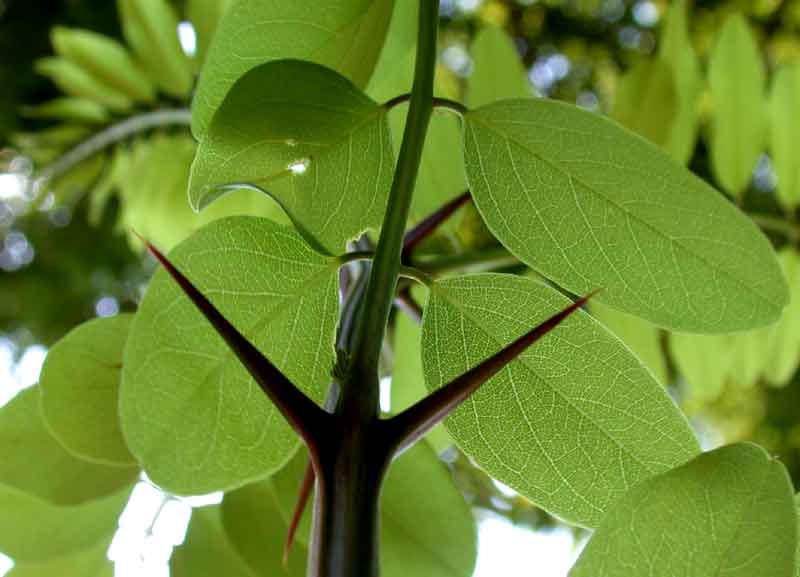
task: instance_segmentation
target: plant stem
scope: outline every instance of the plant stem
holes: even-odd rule
[[[424,272],[435,275],[444,273],[459,272],[479,272],[495,270],[501,268],[520,265],[520,261],[503,247],[497,247],[448,256],[431,258],[417,257],[413,259],[412,264]]]
[[[438,12],[438,0],[420,0],[419,29],[414,79],[406,123],[391,190],[366,292],[363,310],[369,312],[361,316],[353,349],[353,378],[343,390],[341,407],[349,406],[363,418],[374,419],[378,412],[378,392],[377,374],[379,357],[400,267],[400,257],[403,244],[404,233],[421,158],[426,133],[433,107],[433,82],[436,59]]]
[[[791,221],[776,216],[753,213],[746,213],[760,228],[766,231],[773,232],[783,235],[790,241],[797,242],[800,238],[800,228]]]

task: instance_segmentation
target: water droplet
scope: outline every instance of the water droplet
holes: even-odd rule
[[[299,175],[303,174],[307,171],[310,164],[310,159],[305,158],[293,162],[288,166],[288,170],[295,175]]]

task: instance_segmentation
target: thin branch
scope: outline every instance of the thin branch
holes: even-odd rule
[[[189,126],[191,121],[191,112],[187,109],[165,109],[133,116],[100,131],[75,146],[39,172],[37,178],[48,180],[56,178],[64,174],[80,163],[106,148],[135,134],[155,128],[173,125],[182,126]]]
[[[301,436],[312,453],[317,451],[319,440],[330,415],[302,392],[230,323],[215,307],[162,253],[146,240],[142,239],[148,249],[167,271],[227,344],[264,392],[274,404],[296,432]]]
[[[523,263],[503,247],[496,247],[458,254],[428,258],[416,257],[414,265],[428,274],[438,275],[444,273],[471,273],[497,270],[503,268],[521,265]]]
[[[447,417],[486,382],[515,359],[526,349],[557,326],[570,315],[584,305],[594,293],[590,293],[563,310],[543,322],[494,355],[479,364],[399,414],[383,422],[388,430],[388,436],[396,448],[394,453],[398,454],[412,445],[434,427]]]
[[[794,223],[788,220],[778,217],[770,215],[746,212],[745,214],[757,225],[763,230],[775,233],[781,234],[789,240],[795,242],[800,241],[800,228]]]
[[[411,254],[418,244],[432,234],[440,225],[454,214],[457,209],[469,202],[472,198],[469,190],[465,192],[445,204],[437,210],[421,221],[405,234],[402,255],[403,262],[410,263]]]

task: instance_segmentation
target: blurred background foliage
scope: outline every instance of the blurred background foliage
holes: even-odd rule
[[[488,98],[470,86],[470,77],[494,74],[499,94],[553,97],[608,115],[665,148],[751,215],[779,249],[794,298],[778,326],[721,337],[669,334],[644,322],[598,306],[591,310],[616,332],[669,388],[700,432],[706,447],[746,439],[762,444],[782,460],[800,486],[800,256],[797,255],[800,161],[793,152],[793,138],[800,131],[800,0],[443,0],[438,92],[473,105]],[[93,135],[128,119],[157,110],[185,110],[190,104],[191,85],[148,68],[148,55],[126,15],[121,20],[114,2],[50,1],[46,10],[35,2],[0,0],[0,335],[19,354],[34,343],[48,346],[85,319],[134,309],[153,266],[130,233],[133,228],[168,249],[205,222],[225,214],[265,214],[280,218],[274,206],[253,192],[237,192],[201,214],[192,213],[186,201],[186,179],[195,148],[187,126],[183,123],[137,131],[79,162],[64,162],[65,155]],[[498,487],[452,449],[444,454],[473,505],[533,527],[554,522],[525,502]],[[446,199],[464,190],[459,158],[453,158],[450,128],[433,123],[436,145],[429,145],[417,219],[437,205],[424,199]],[[186,56],[176,55],[174,64],[193,79],[226,0],[173,2]],[[497,246],[470,205],[424,245],[426,251],[458,254]],[[136,86],[121,86],[111,70],[120,63],[84,60],[93,43],[109,37],[131,54],[141,75]],[[380,64],[369,94],[390,97],[394,80],[380,77]],[[385,64],[383,74],[396,75],[412,60],[402,57]],[[83,28],[103,37],[75,34]]]

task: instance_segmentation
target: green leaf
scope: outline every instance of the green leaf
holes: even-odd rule
[[[546,510],[570,522],[591,527],[599,523],[610,504],[637,483],[691,458],[697,451],[697,443],[683,415],[641,362],[617,339],[584,312],[578,311],[490,380],[444,423],[460,448],[490,474]],[[479,274],[448,279],[434,284],[424,314],[422,344],[423,366],[429,391],[441,387],[565,307],[570,302],[553,289],[527,278],[495,274]]]
[[[467,82],[466,102],[470,107],[475,108],[501,99],[514,98],[521,98],[533,96],[533,92],[518,52],[511,37],[501,28],[493,25],[484,25],[478,32],[471,47],[471,53],[473,61],[473,70]]]
[[[396,319],[394,335],[394,364],[391,381],[391,412],[396,414],[424,398],[427,393],[422,365],[421,346],[421,328],[405,314],[399,314]],[[439,454],[454,443],[443,425],[437,425],[426,435],[425,439]]]
[[[633,66],[622,78],[615,98],[612,116],[621,124],[659,146],[664,147],[669,143],[672,126],[676,115],[677,103],[677,94],[670,67],[659,59],[645,59]]]
[[[220,22],[215,41],[210,47],[193,102],[192,132],[198,140],[203,138],[215,112],[235,82],[249,70],[266,62],[289,58],[309,60],[334,69],[360,87],[366,85],[382,47],[392,12],[393,0],[319,0],[311,6],[304,2],[286,2],[282,0],[235,0]]]
[[[115,112],[127,112],[133,104],[130,98],[124,94],[98,81],[83,68],[66,59],[55,57],[46,57],[36,61],[34,65],[36,72],[48,78],[63,92],[68,95],[93,101]]]
[[[790,382],[800,363],[800,256],[792,247],[786,247],[780,251],[778,256],[789,284],[791,295],[790,302],[778,323],[771,328],[771,334],[767,344],[767,349],[770,353],[769,359],[765,364],[765,376],[767,381],[774,386],[785,386]]]
[[[278,508],[270,482],[261,482],[245,486],[227,494],[223,502],[221,513],[223,526],[229,541],[235,549],[256,574],[265,576],[288,575],[295,577],[304,577],[306,573],[306,548],[295,543],[288,560],[288,570],[282,564],[283,546],[286,538],[287,526]]]
[[[677,107],[667,143],[665,147],[672,157],[680,164],[688,164],[695,148],[698,129],[698,101],[703,89],[703,80],[700,70],[700,65],[688,33],[687,6],[686,0],[676,0],[671,3],[665,16],[658,56],[662,60],[670,67],[677,94]]]
[[[175,549],[170,560],[170,574],[175,577],[260,577],[249,568],[227,539],[221,523],[221,505],[194,510],[184,544]]]
[[[42,561],[30,561],[16,562],[11,571],[4,576],[7,577],[114,577],[114,565],[107,557],[110,538],[101,540],[94,546],[86,550],[68,554],[64,556]]]
[[[424,575],[428,577],[468,577],[472,575],[476,554],[476,529],[472,513],[455,485],[448,470],[426,443],[418,443],[400,456],[390,466],[382,493],[381,504],[381,577],[402,577],[410,575]],[[289,466],[274,476],[272,480],[281,513],[287,522],[291,517],[306,460],[302,452],[291,461]],[[297,540],[308,544],[311,514],[308,508],[297,531]]]
[[[563,103],[534,99],[499,102],[470,112],[465,117],[466,161],[467,175],[476,204],[491,231],[519,259],[575,294],[602,288],[597,300],[670,329],[698,332],[727,332],[763,325],[776,320],[787,301],[787,287],[768,241],[751,221],[703,181],[675,163],[658,148],[599,115]]]
[[[208,49],[217,27],[223,15],[232,2],[232,0],[187,0],[186,5],[186,16],[193,26],[196,34],[196,42],[195,59],[198,63],[202,64],[205,60]]]
[[[592,315],[620,338],[654,375],[657,381],[666,385],[668,381],[667,365],[661,346],[661,335],[658,329],[644,320],[620,312],[592,301],[590,307]]]
[[[41,118],[100,124],[107,122],[110,116],[106,108],[92,100],[74,97],[62,97],[51,100],[40,105],[22,108],[22,115],[31,118]]]
[[[0,525],[0,551],[19,561],[40,561],[54,559],[96,547],[99,542],[115,532],[117,521],[129,497],[131,487],[126,487],[117,493],[77,506],[62,507],[53,505],[9,487],[0,484],[0,509],[3,521]]]
[[[695,401],[711,401],[717,398],[722,391],[734,361],[733,352],[733,338],[729,335],[707,336],[679,333],[670,334],[669,342],[670,353],[679,371],[684,378],[689,398]]]
[[[122,365],[122,356],[132,317],[129,313],[112,317],[95,319],[76,327],[49,350],[40,378],[42,397],[42,415],[51,432],[69,451],[86,460],[111,465],[129,465],[137,463],[125,444],[119,427],[118,408],[118,396]]]
[[[52,43],[57,54],[84,69],[100,82],[136,101],[153,102],[155,95],[155,88],[151,81],[135,64],[128,50],[117,41],[107,36],[87,30],[73,29],[57,26],[52,29],[51,34]]]
[[[318,65],[299,61],[276,61],[251,70],[233,86],[214,118],[206,137],[200,144],[192,170],[189,191],[191,206],[199,210],[229,190],[228,184],[243,183],[268,191],[286,210],[298,227],[331,252],[339,252],[348,241],[367,229],[379,227],[385,207],[394,165],[385,111],[344,78]]]
[[[76,505],[114,493],[133,482],[140,472],[137,466],[113,467],[91,463],[77,458],[61,446],[46,428],[40,414],[40,387],[33,387],[22,392],[0,410],[0,453],[3,457],[0,461],[0,484],[15,488],[57,505]]]
[[[738,13],[727,18],[709,60],[709,84],[714,105],[710,146],[711,150],[711,166],[717,181],[725,191],[734,196],[741,196],[749,184],[758,158],[765,148],[766,128],[766,118],[764,101],[765,73],[760,53],[745,18]]]
[[[125,352],[121,396],[122,429],[129,447],[155,483],[177,494],[200,493],[229,489],[265,477],[282,466],[299,445],[297,437],[222,340],[164,270],[156,272],[132,324]],[[313,252],[292,229],[256,217],[232,217],[214,221],[177,246],[169,258],[215,306],[296,385],[315,399],[321,399],[334,362],[334,337],[338,308],[338,265],[336,260]]]
[[[569,577],[716,577],[723,575],[734,577],[789,577],[793,575],[797,525],[791,483],[784,466],[759,447],[749,444],[736,444],[703,454],[686,464],[637,486],[617,503],[594,534],[571,572]]]
[[[799,537],[797,547],[795,553],[795,577],[800,577],[800,539]],[[800,538],[800,494],[795,495],[795,503],[796,511],[798,518],[798,535]]]
[[[160,89],[171,96],[182,98],[188,96],[193,84],[193,66],[183,50],[177,33],[178,19],[173,7],[165,0],[117,0],[123,35],[143,68]]]
[[[781,67],[774,75],[769,103],[769,145],[771,156],[777,177],[777,198],[785,209],[794,210],[800,203],[800,164],[796,152],[796,138],[800,131],[800,112],[797,108],[797,103],[800,98],[800,63]]]

